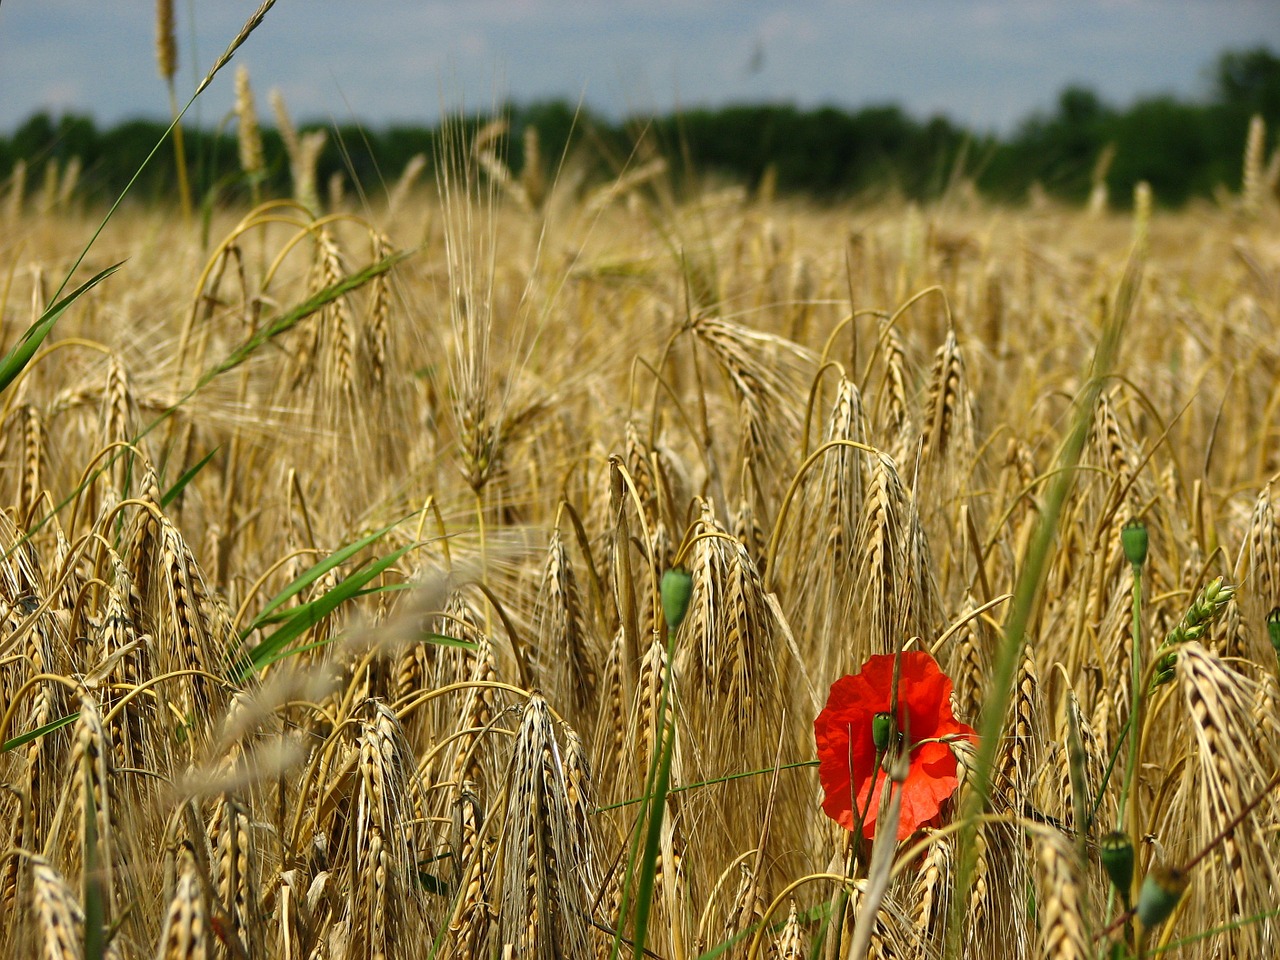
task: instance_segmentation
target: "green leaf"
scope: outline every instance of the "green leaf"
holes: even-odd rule
[[[0,753],[8,752],[76,721],[79,717],[78,711],[46,724],[6,741],[0,748]]]
[[[407,544],[356,572],[317,599],[290,611],[291,615],[282,625],[249,653],[249,662],[245,671],[246,675],[264,666],[290,643],[321,622],[346,601],[356,596],[371,581],[380,575],[413,548],[416,544]]]
[[[6,388],[27,365],[62,315],[78,298],[115,272],[123,265],[123,260],[105,269],[48,308],[26,331],[18,342],[0,362],[0,391]]]
[[[477,649],[477,643],[464,640],[441,634],[428,632],[421,635],[422,640],[445,646],[473,651]]]
[[[343,563],[384,536],[404,520],[402,519],[386,526],[347,546],[340,549],[302,573],[267,604],[251,624],[241,631],[242,639],[263,626],[280,618],[272,616],[273,612],[332,569]],[[297,612],[311,604],[306,604],[285,612],[287,616],[295,616]]]
[[[197,390],[217,377],[246,361],[257,349],[331,303],[387,271],[410,254],[406,251],[399,251],[379,260],[361,270],[319,291],[305,301],[272,320],[250,336],[220,362],[208,369],[197,384]]]
[[[221,447],[217,446],[193,466],[183,473],[179,478],[162,496],[159,504],[161,508],[167,507],[211,460]]]

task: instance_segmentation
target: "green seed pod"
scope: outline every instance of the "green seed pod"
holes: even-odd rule
[[[1122,547],[1126,557],[1133,566],[1140,567],[1145,563],[1148,551],[1148,532],[1146,526],[1140,521],[1134,520],[1126,524],[1121,531],[1121,539]]]
[[[1280,657],[1280,607],[1276,607],[1270,612],[1267,618],[1267,628],[1270,642],[1278,657]]]
[[[692,576],[686,569],[676,567],[666,571],[663,576],[660,590],[663,613],[669,630],[673,631],[677,629],[687,613],[692,590]]]
[[[1189,875],[1175,868],[1155,867],[1146,876],[1140,893],[1137,911],[1138,916],[1144,926],[1149,929],[1159,925],[1171,915],[1187,888],[1189,881]]]
[[[1133,842],[1127,834],[1116,831],[1107,834],[1100,842],[1100,855],[1103,866],[1112,882],[1127,904],[1129,900],[1135,865],[1135,851]]]
[[[882,711],[875,714],[872,720],[872,737],[877,751],[882,753],[887,750],[895,720],[890,712]]]

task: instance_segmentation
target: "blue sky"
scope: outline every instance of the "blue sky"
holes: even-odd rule
[[[1204,93],[1206,68],[1222,50],[1267,44],[1280,53],[1280,0],[747,0],[280,0],[235,59],[248,67],[263,113],[268,90],[279,87],[296,119],[368,122],[435,121],[444,108],[483,109],[503,99],[577,98],[608,115],[745,101],[789,101],[804,106],[898,102],[920,118],[939,112],[980,129],[1008,129],[1034,110],[1051,108],[1057,93],[1069,83],[1086,84],[1119,106],[1155,92],[1194,96]],[[153,0],[4,0],[0,5],[0,130],[10,130],[37,109],[87,113],[102,123],[166,113],[168,97],[155,69]],[[189,91],[255,7],[258,0],[177,0],[180,92]],[[198,120],[211,126],[225,116],[233,101],[233,70],[227,70],[200,102]]]

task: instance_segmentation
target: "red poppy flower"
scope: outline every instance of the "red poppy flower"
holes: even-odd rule
[[[873,736],[873,720],[877,713],[887,714],[891,707],[894,655],[873,656],[856,675],[842,677],[832,685],[827,705],[814,722],[824,811],[846,829],[853,831],[859,812],[866,810],[863,827],[866,838],[873,838],[883,786],[888,778],[883,768],[877,772],[877,751]],[[954,718],[950,703],[952,683],[928,652],[914,651],[900,654],[897,729],[909,749],[910,767],[903,785],[897,837],[900,841],[937,816],[942,803],[957,789],[956,761],[946,740],[959,737],[973,740],[976,731]],[[874,780],[874,791],[868,804],[868,793]]]

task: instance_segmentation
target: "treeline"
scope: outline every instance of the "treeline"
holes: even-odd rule
[[[1170,206],[1239,186],[1247,131],[1254,114],[1264,118],[1270,145],[1280,124],[1280,58],[1266,48],[1221,54],[1212,69],[1206,98],[1196,102],[1156,96],[1119,109],[1084,87],[1064,90],[1053,111],[1029,117],[1008,137],[974,133],[941,116],[919,121],[892,104],[850,112],[832,107],[804,110],[785,105],[743,105],[613,122],[560,101],[508,107],[505,139],[496,147],[513,176],[521,175],[526,129],[535,129],[545,177],[553,177],[565,156],[589,179],[609,177],[655,153],[669,159],[678,184],[712,176],[756,187],[767,180],[780,191],[830,197],[889,190],[914,199],[934,198],[963,176],[994,200],[1019,201],[1035,186],[1061,201],[1082,202],[1100,182],[1122,203],[1138,181],[1149,181],[1159,202]],[[0,178],[9,188],[98,202],[115,198],[141,166],[166,127],[158,122],[133,120],[101,131],[87,116],[37,114],[0,142]],[[443,145],[440,127],[311,126],[326,131],[325,144],[314,159],[314,181],[323,195],[331,184],[346,191],[382,192],[420,154],[430,166]],[[197,200],[218,203],[249,195],[286,196],[295,188],[287,146],[277,130],[262,129],[263,168],[252,180],[241,170],[235,130],[188,129],[184,132],[187,163]],[[143,171],[133,196],[158,201],[174,198],[178,180],[173,150],[165,146]],[[464,140],[484,124],[481,117],[454,127]]]

